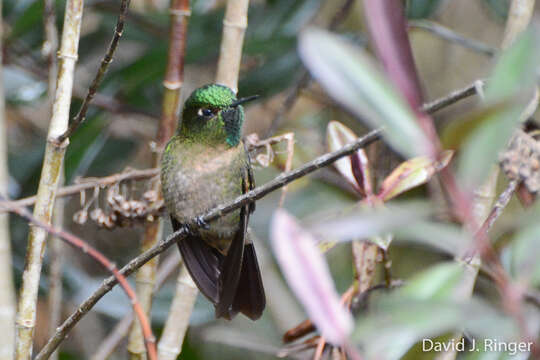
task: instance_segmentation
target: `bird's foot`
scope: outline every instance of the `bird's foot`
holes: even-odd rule
[[[205,230],[209,229],[209,224],[204,220],[202,216],[198,216],[195,221],[197,226],[202,229],[206,229]]]

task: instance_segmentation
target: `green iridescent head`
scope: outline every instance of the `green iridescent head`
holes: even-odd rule
[[[216,84],[210,84],[199,88],[194,91],[185,102],[179,132],[182,136],[193,139],[206,142],[209,144],[226,143],[230,146],[237,146],[241,138],[241,132],[244,119],[244,113],[243,106],[239,105],[256,97],[243,98],[238,100],[234,92],[229,88],[225,86]]]

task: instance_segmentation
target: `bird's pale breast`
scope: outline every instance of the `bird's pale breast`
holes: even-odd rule
[[[204,215],[208,210],[232,200],[242,194],[242,177],[245,172],[247,157],[241,144],[233,149],[224,144],[212,147],[202,144],[184,141],[177,136],[172,139],[163,155],[161,180],[164,199],[169,212],[179,223],[187,223],[197,216]],[[226,252],[231,239],[239,225],[239,211],[235,211],[209,224],[209,229],[200,231],[204,240],[221,251]]]

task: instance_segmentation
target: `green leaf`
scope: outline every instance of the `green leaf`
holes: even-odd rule
[[[495,164],[499,152],[507,143],[514,129],[520,122],[522,113],[527,107],[535,83],[537,66],[540,59],[540,47],[535,39],[533,30],[529,30],[522,35],[509,50],[503,53],[495,68],[494,72],[485,91],[486,101],[494,103],[511,99],[511,103],[499,112],[488,113],[476,130],[472,133],[464,144],[459,163],[459,175],[465,186],[471,189],[476,188],[485,178],[489,173],[490,168]]]
[[[540,285],[540,264],[539,260],[540,238],[540,224],[533,224],[518,232],[515,236],[511,246],[511,272],[514,277],[518,279],[526,279],[534,286]]]
[[[385,130],[384,135],[392,147],[407,157],[411,157],[426,154],[429,147],[429,142],[419,125],[414,114],[405,101],[376,66],[371,58],[365,51],[354,46],[340,37],[322,30],[308,29],[301,34],[299,44],[299,51],[302,59],[311,73],[323,86],[330,96],[357,117],[368,123],[371,127],[376,128],[383,126]]]
[[[501,55],[489,80],[486,87],[485,96],[486,101],[493,101],[502,99],[515,95],[521,91],[531,88],[536,82],[536,72],[538,68],[540,53],[540,49],[537,39],[538,31],[535,29],[529,29],[521,35],[519,39],[506,51]]]
[[[396,241],[403,242],[411,242],[426,245],[440,250],[456,257],[461,257],[470,246],[472,242],[472,237],[461,228],[455,225],[431,222],[427,221],[421,221],[416,223],[412,223],[407,226],[395,231],[395,235]]]
[[[385,206],[379,206],[375,207],[367,206],[347,212],[340,211],[329,216],[327,215],[325,219],[318,219],[309,226],[310,231],[326,241],[348,241],[360,239],[369,239],[375,242],[385,250],[391,241],[387,234],[401,228],[408,227],[423,220],[431,214],[431,210],[429,204],[422,202],[415,202],[411,201]]]
[[[412,298],[419,299],[449,299],[456,298],[456,291],[463,280],[466,273],[463,265],[457,262],[449,262],[436,265],[427,270],[422,272],[409,281],[406,286],[397,291],[402,295]]]
[[[36,26],[42,26],[43,16],[43,1],[35,1],[30,4],[22,13],[18,15],[9,35],[10,39],[15,39],[19,37],[29,31],[34,30]]]

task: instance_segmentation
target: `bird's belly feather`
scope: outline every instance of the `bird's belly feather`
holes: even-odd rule
[[[231,201],[242,194],[242,177],[245,170],[246,161],[244,153],[230,150],[220,151],[214,154],[199,153],[189,158],[164,153],[162,179],[162,189],[167,208],[170,214],[180,223],[188,223],[198,216],[203,215],[211,209],[217,206]],[[200,230],[203,239],[211,245],[226,253],[232,237],[239,228],[239,209],[207,224],[209,228]]]

